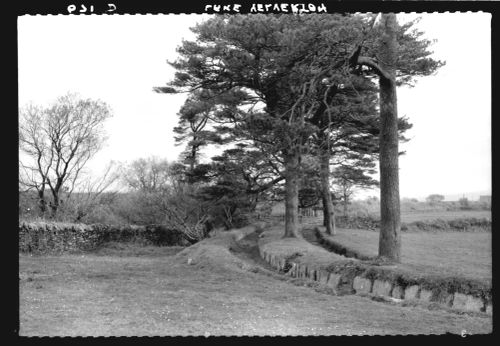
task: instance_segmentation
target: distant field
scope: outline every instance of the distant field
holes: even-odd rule
[[[417,221],[428,221],[435,220],[439,219],[447,221],[456,219],[469,218],[477,218],[479,219],[486,218],[491,220],[491,211],[485,210],[468,210],[446,211],[440,210],[432,211],[404,211],[404,209],[401,213],[402,222],[409,223]],[[272,217],[279,219],[279,218],[284,216],[284,209],[275,208],[273,212]],[[379,213],[376,212],[369,214],[376,218],[380,218]],[[322,213],[318,211],[318,217],[315,219],[322,219]],[[304,219],[312,219],[312,217],[304,217]]]
[[[403,212],[401,216],[402,216],[402,222],[411,223],[409,222],[422,221],[441,219],[447,221],[451,220],[463,218],[486,218],[491,219],[491,211],[479,210],[478,211],[472,210],[469,211],[465,210],[463,211],[427,211]]]
[[[422,273],[435,274],[446,276],[463,276],[483,280],[491,280],[492,274],[492,263],[491,232],[422,232],[408,233],[404,232],[402,236],[402,263]],[[339,229],[337,234],[333,238],[336,242],[366,255],[377,256],[378,250],[379,232],[375,231],[348,229]]]
[[[483,210],[451,210],[453,211],[439,210],[409,211],[401,210],[401,218],[402,222],[409,223],[417,221],[430,221],[439,219],[448,221],[457,219],[468,218],[486,218],[491,219],[491,211]],[[380,216],[379,212],[375,212],[371,214],[374,218],[379,218]]]

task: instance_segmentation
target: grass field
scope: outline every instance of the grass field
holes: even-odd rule
[[[431,210],[427,211],[405,211],[401,210],[401,221],[407,223],[418,221],[431,221],[440,219],[448,221],[453,220],[467,218],[474,218],[481,219],[485,218],[491,220],[491,211],[479,210],[444,211]],[[322,223],[322,215],[317,217],[304,217],[303,219],[306,223],[308,219],[313,219],[318,220]],[[379,219],[380,217],[379,212],[370,213],[374,218]]]
[[[402,236],[402,263],[416,272],[426,274],[434,274],[444,276],[461,276],[483,280],[492,280],[492,263],[491,232],[403,232]],[[365,255],[372,256],[377,256],[378,252],[379,231],[348,229],[339,229],[338,234],[332,237],[334,241]]]
[[[467,218],[480,218],[478,219],[486,218],[491,220],[491,211],[479,210],[463,210],[459,211],[410,211],[402,212],[401,216],[402,222],[408,223],[418,221],[427,221],[439,219],[448,221],[456,219]]]
[[[288,278],[268,271],[256,261],[255,252],[231,252],[228,237],[217,240],[210,239],[177,253],[181,248],[153,248],[146,250],[132,246],[113,246],[88,255],[36,256],[20,255],[20,335],[76,336],[149,335],[318,335],[385,334],[425,334],[460,333],[464,330],[470,333],[490,333],[492,329],[491,319],[479,316],[460,315],[442,311],[377,302],[356,295],[336,296],[323,293],[320,289],[305,287],[306,281]],[[191,258],[191,265],[186,264]]]

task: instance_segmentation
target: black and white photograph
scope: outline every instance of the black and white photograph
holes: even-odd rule
[[[492,13],[486,11],[363,11],[336,12],[334,2],[227,4],[207,3],[201,13],[115,14],[121,3],[110,0],[106,7],[71,1],[55,15],[26,14],[17,16],[18,108],[18,179],[19,337],[199,336],[306,336],[451,335],[462,337],[493,334],[492,235]]]

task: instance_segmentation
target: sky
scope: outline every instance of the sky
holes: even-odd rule
[[[190,14],[186,15],[56,16],[23,16],[18,18],[18,40],[19,106],[31,103],[47,106],[60,96],[70,92],[78,92],[81,96],[103,100],[111,107],[114,116],[104,125],[108,136],[107,144],[89,163],[89,170],[98,175],[110,160],[130,162],[137,158],[155,156],[175,161],[184,147],[174,145],[173,129],[177,123],[177,114],[187,95],[166,95],[153,92],[153,87],[164,85],[173,78],[175,70],[166,63],[177,58],[176,48],[185,39],[195,39],[189,28],[210,16]],[[474,12],[418,14],[422,18],[418,25],[427,38],[438,40],[432,47],[436,58],[447,62],[435,75],[419,79],[415,88],[398,87],[398,115],[407,117],[414,127],[406,133],[411,140],[399,147],[407,153],[400,158],[400,196],[421,199],[433,193],[444,194],[449,201],[464,196],[475,200],[479,194],[491,194],[491,14]],[[357,193],[359,198],[378,194],[377,190]],[[413,18],[416,14],[399,14],[398,19],[403,21]]]

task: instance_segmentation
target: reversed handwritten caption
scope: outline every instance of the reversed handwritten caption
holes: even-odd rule
[[[250,13],[266,13],[270,12],[287,13],[318,13],[327,12],[326,6],[322,3],[318,5],[310,3],[303,3],[295,4],[281,3],[267,4],[257,3],[253,3],[250,8]],[[216,4],[206,4],[205,7],[205,12],[210,13],[239,13],[241,8],[241,4],[218,5]]]
[[[68,13],[70,14],[75,13],[94,13],[94,5],[89,5],[81,4],[75,5],[77,4],[70,4],[67,8]],[[111,13],[115,11],[116,9],[116,5],[111,3],[109,3],[104,11],[97,11],[100,13]]]

